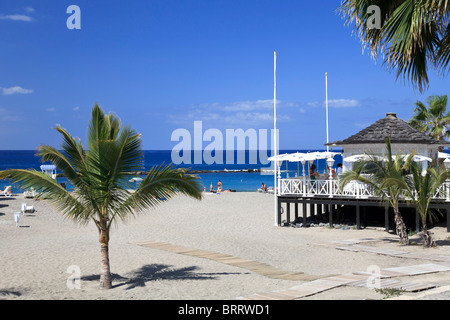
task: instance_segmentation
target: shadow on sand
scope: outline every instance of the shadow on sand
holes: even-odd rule
[[[193,266],[176,269],[169,265],[157,264],[153,264],[149,265],[145,265],[139,269],[133,272],[127,277],[116,274],[112,274],[113,281],[117,284],[113,284],[113,288],[125,286],[127,290],[137,287],[145,287],[147,282],[159,280],[215,280],[219,275],[242,274],[240,273],[231,273],[227,272],[221,273],[205,273],[199,272],[200,268]],[[91,275],[80,278],[82,280],[93,281],[97,281],[100,279],[100,275]]]

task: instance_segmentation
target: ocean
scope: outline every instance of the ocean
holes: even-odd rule
[[[245,151],[245,160],[246,161],[242,161],[237,157],[244,156],[244,152],[234,151],[234,165],[229,162],[225,150],[223,154],[223,159],[226,164],[211,163],[211,161],[200,158],[199,163],[186,164],[182,163],[173,165],[178,168],[187,168],[200,178],[201,183],[208,191],[211,182],[216,189],[218,180],[221,180],[224,190],[232,190],[237,192],[250,191],[256,191],[263,183],[272,188],[274,184],[273,172],[264,172],[262,171],[271,169],[271,163],[267,161],[267,153],[263,152],[256,157],[256,161],[250,161],[250,157],[255,155],[250,155],[249,151]],[[35,150],[0,150],[0,170],[13,169],[33,169],[40,170],[40,166],[43,164],[35,154]],[[172,163],[172,150],[145,150],[144,154],[143,172],[155,166]],[[302,167],[300,163],[290,162],[283,162],[281,170],[281,177],[284,178],[288,176],[302,175]],[[24,192],[19,187],[15,185],[10,181],[4,180],[0,180],[0,188],[3,190],[6,185],[12,185],[13,191],[19,193]],[[325,151],[323,150],[280,150],[278,154],[302,152]],[[319,160],[314,163],[318,166],[318,171],[322,173],[326,168],[326,164],[325,160]],[[58,183],[65,182],[69,189],[71,188],[70,183],[64,177],[57,177]],[[334,157],[335,161],[335,165],[342,161],[342,157],[338,155]],[[191,157],[192,163],[196,158],[192,152]],[[255,168],[261,172],[254,172]]]

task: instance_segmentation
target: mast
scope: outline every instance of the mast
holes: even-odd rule
[[[274,167],[274,216],[275,220],[274,221],[274,225],[277,226],[278,224],[278,217],[277,190],[277,143],[276,110],[276,65],[277,53],[278,52],[274,51],[274,135],[274,151],[275,161],[273,161]]]
[[[326,134],[327,150],[328,153],[329,149],[329,145],[328,147],[329,139],[329,132],[328,115],[328,94],[327,77],[327,72],[325,73],[325,77],[326,95]]]

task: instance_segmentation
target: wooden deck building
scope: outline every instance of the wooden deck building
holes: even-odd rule
[[[278,179],[277,202],[278,206],[277,215],[277,225],[289,224],[295,221],[302,223],[302,226],[306,226],[307,222],[325,218],[332,225],[337,221],[352,219],[357,228],[361,227],[368,215],[384,221],[384,227],[387,232],[395,227],[393,221],[393,215],[391,208],[385,207],[368,186],[356,181],[349,183],[342,191],[338,179],[311,180],[306,176],[293,178]],[[438,161],[438,153],[450,144],[446,141],[438,141],[415,129],[392,113],[387,113],[385,117],[347,139],[329,143],[329,147],[343,147],[342,155],[344,160],[353,155],[363,154],[367,152],[384,156],[386,148],[385,139],[389,135],[393,154],[409,154],[414,150],[416,154]],[[450,233],[450,216],[448,212],[450,208],[450,181],[442,185],[430,207],[441,210],[446,220],[447,230]],[[404,200],[399,204],[402,215],[409,229],[420,231],[420,219],[414,206]],[[344,171],[352,169],[352,163],[343,161]],[[424,160],[423,167],[427,167],[428,163]]]

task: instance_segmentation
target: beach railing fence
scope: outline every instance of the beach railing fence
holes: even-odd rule
[[[279,179],[279,184],[278,195],[285,195],[314,196],[318,196],[331,197],[336,196],[356,198],[368,198],[372,197],[377,198],[373,188],[370,186],[359,181],[352,181],[346,184],[342,190],[341,189],[339,179],[319,180],[300,179],[296,178],[292,179]],[[433,199],[440,200],[450,201],[450,181],[447,181],[440,186]]]

